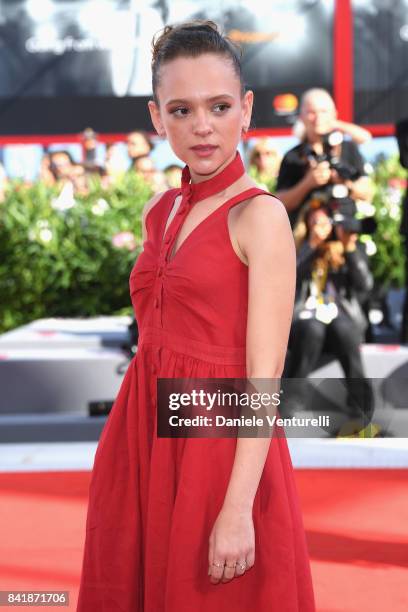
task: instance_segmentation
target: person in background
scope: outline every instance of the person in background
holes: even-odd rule
[[[179,188],[181,184],[182,171],[182,167],[176,164],[170,164],[165,168],[163,172],[165,176],[167,182],[168,188]]]
[[[250,153],[249,162],[249,173],[257,182],[259,184],[270,191],[274,190],[282,158],[280,154],[273,145],[273,140],[270,138],[259,138]]]
[[[42,166],[41,175],[48,185],[70,183],[72,186],[72,192],[81,195],[87,195],[89,192],[90,181],[94,178],[99,178],[105,188],[108,186],[107,173],[105,169],[97,164],[89,164],[75,163],[68,151],[61,150],[48,153],[49,161],[49,168],[47,168],[48,158],[43,159]],[[53,176],[51,181],[49,173]]]
[[[121,176],[126,173],[127,167],[127,163],[123,156],[120,153],[117,143],[107,143],[105,149],[105,155],[104,166],[109,177],[111,182],[114,182],[116,178]]]
[[[133,164],[133,168],[135,172],[142,176],[143,180],[147,183],[152,187],[154,194],[167,189],[166,179],[163,173],[157,170],[152,159],[147,156],[143,156],[135,159]]]
[[[302,96],[300,108],[300,117],[304,125],[304,132],[302,142],[286,153],[279,170],[276,189],[276,197],[280,198],[286,207],[293,228],[301,208],[318,192],[328,192],[335,184],[341,184],[347,191],[348,196],[354,200],[371,200],[373,193],[372,184],[365,171],[364,161],[354,141],[345,139],[332,146],[331,154],[336,157],[342,166],[347,166],[351,178],[345,178],[335,169],[327,159],[319,159],[325,154],[325,139],[334,132],[340,132],[340,141],[346,133],[362,141],[367,130],[337,121],[337,113],[334,102],[328,92],[322,89],[310,89]]]
[[[88,194],[88,184],[86,170],[83,164],[77,163],[73,164],[70,176],[70,179],[73,185],[74,192],[77,194],[84,195]]]
[[[92,128],[88,127],[80,135],[81,139],[82,149],[82,162],[85,166],[88,165],[95,165],[97,162],[97,158],[98,136]]]
[[[109,178],[106,170],[97,164],[92,165],[74,164],[72,170],[70,177],[75,193],[81,195],[87,195],[90,190],[90,186],[93,179],[100,180],[103,188],[107,188],[109,185]]]
[[[148,156],[143,156],[134,160],[133,166],[133,170],[142,176],[146,182],[152,181],[152,178],[156,172],[156,169],[153,160]]]
[[[332,353],[340,362],[344,372],[348,389],[347,410],[350,416],[360,420],[360,425],[366,426],[372,414],[373,407],[371,386],[366,378],[360,350],[368,323],[359,302],[363,294],[367,294],[372,288],[374,283],[364,246],[358,242],[358,234],[346,230],[342,224],[334,223],[329,211],[325,206],[307,209],[303,221],[306,227],[304,238],[297,243],[297,280],[294,312],[289,341],[290,357],[287,361],[285,373],[290,378],[302,379],[299,384],[305,386],[304,380],[317,366],[319,358],[324,351]],[[297,390],[301,404],[305,397],[303,386]]]
[[[366,129],[353,123],[343,121],[338,119],[334,119],[333,124],[333,130],[337,130],[341,132],[352,140],[358,145],[364,144],[372,139],[371,133]],[[301,141],[305,138],[306,128],[304,123],[299,116],[293,127],[293,134]]]
[[[70,180],[73,170],[75,164],[69,152],[65,150],[60,150],[56,151],[53,151],[49,153],[50,164],[49,168],[56,182],[66,180]]]
[[[127,150],[131,163],[129,169],[130,170],[134,169],[135,163],[141,158],[149,157],[154,147],[153,143],[147,134],[143,131],[133,131],[128,134],[127,141]]]
[[[39,175],[38,176],[39,180],[47,185],[54,185],[56,181],[55,176],[51,168],[51,155],[46,149],[41,160],[40,165]]]

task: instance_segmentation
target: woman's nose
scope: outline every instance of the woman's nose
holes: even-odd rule
[[[194,125],[194,132],[199,135],[204,136],[202,135],[207,135],[212,132],[212,128],[210,118],[207,113],[208,112],[203,111],[199,111],[196,115]]]

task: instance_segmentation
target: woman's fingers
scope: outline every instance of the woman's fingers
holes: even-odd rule
[[[235,574],[237,577],[243,575],[245,572],[247,568],[247,563],[246,559],[242,559],[237,562],[235,570]]]
[[[246,556],[246,569],[250,569],[255,563],[255,549],[251,549]]]
[[[222,582],[227,582],[231,580],[231,579],[235,577],[236,563],[236,561],[230,558],[227,558],[226,561],[222,578]]]
[[[211,565],[211,569],[210,580],[213,584],[217,584],[221,579],[223,575],[224,571],[224,561],[218,561],[213,561]]]
[[[225,562],[219,561],[212,561],[209,570],[210,579],[213,584],[219,583],[220,581],[224,583],[228,582],[234,578],[241,576],[255,564],[255,552],[250,552],[245,558],[241,558],[237,561],[235,561],[231,558],[227,558]]]
[[[252,544],[246,547],[231,549],[228,553],[228,546],[221,547],[215,538],[214,531],[210,534],[209,540],[208,561],[208,575],[212,584],[218,584],[219,582],[226,583],[245,574],[245,572],[253,566],[255,562],[255,546]]]
[[[211,573],[212,565],[212,563],[214,559],[214,547],[212,534],[209,539],[209,553],[208,558],[209,570],[209,574]]]

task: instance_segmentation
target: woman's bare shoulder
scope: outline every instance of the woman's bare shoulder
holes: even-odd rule
[[[238,241],[247,260],[251,253],[262,253],[271,258],[277,246],[280,248],[292,248],[293,237],[288,214],[284,205],[279,199],[268,193],[262,193],[248,199],[237,220],[236,231]]]
[[[271,193],[264,192],[254,195],[246,200],[240,211],[240,225],[244,226],[249,223],[251,225],[261,225],[266,222],[268,224],[271,222],[279,224],[282,223],[286,225],[289,221],[288,213],[282,201]]]

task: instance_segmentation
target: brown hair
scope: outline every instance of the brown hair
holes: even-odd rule
[[[157,90],[160,80],[160,69],[163,64],[179,57],[197,57],[206,53],[213,53],[228,58],[232,63],[235,72],[240,81],[241,87],[241,96],[245,94],[245,85],[242,72],[241,61],[242,50],[226,36],[220,33],[217,24],[212,21],[196,19],[190,22],[186,22],[176,25],[167,25],[159,34],[154,36],[152,42],[152,81],[153,99],[158,105]]]

